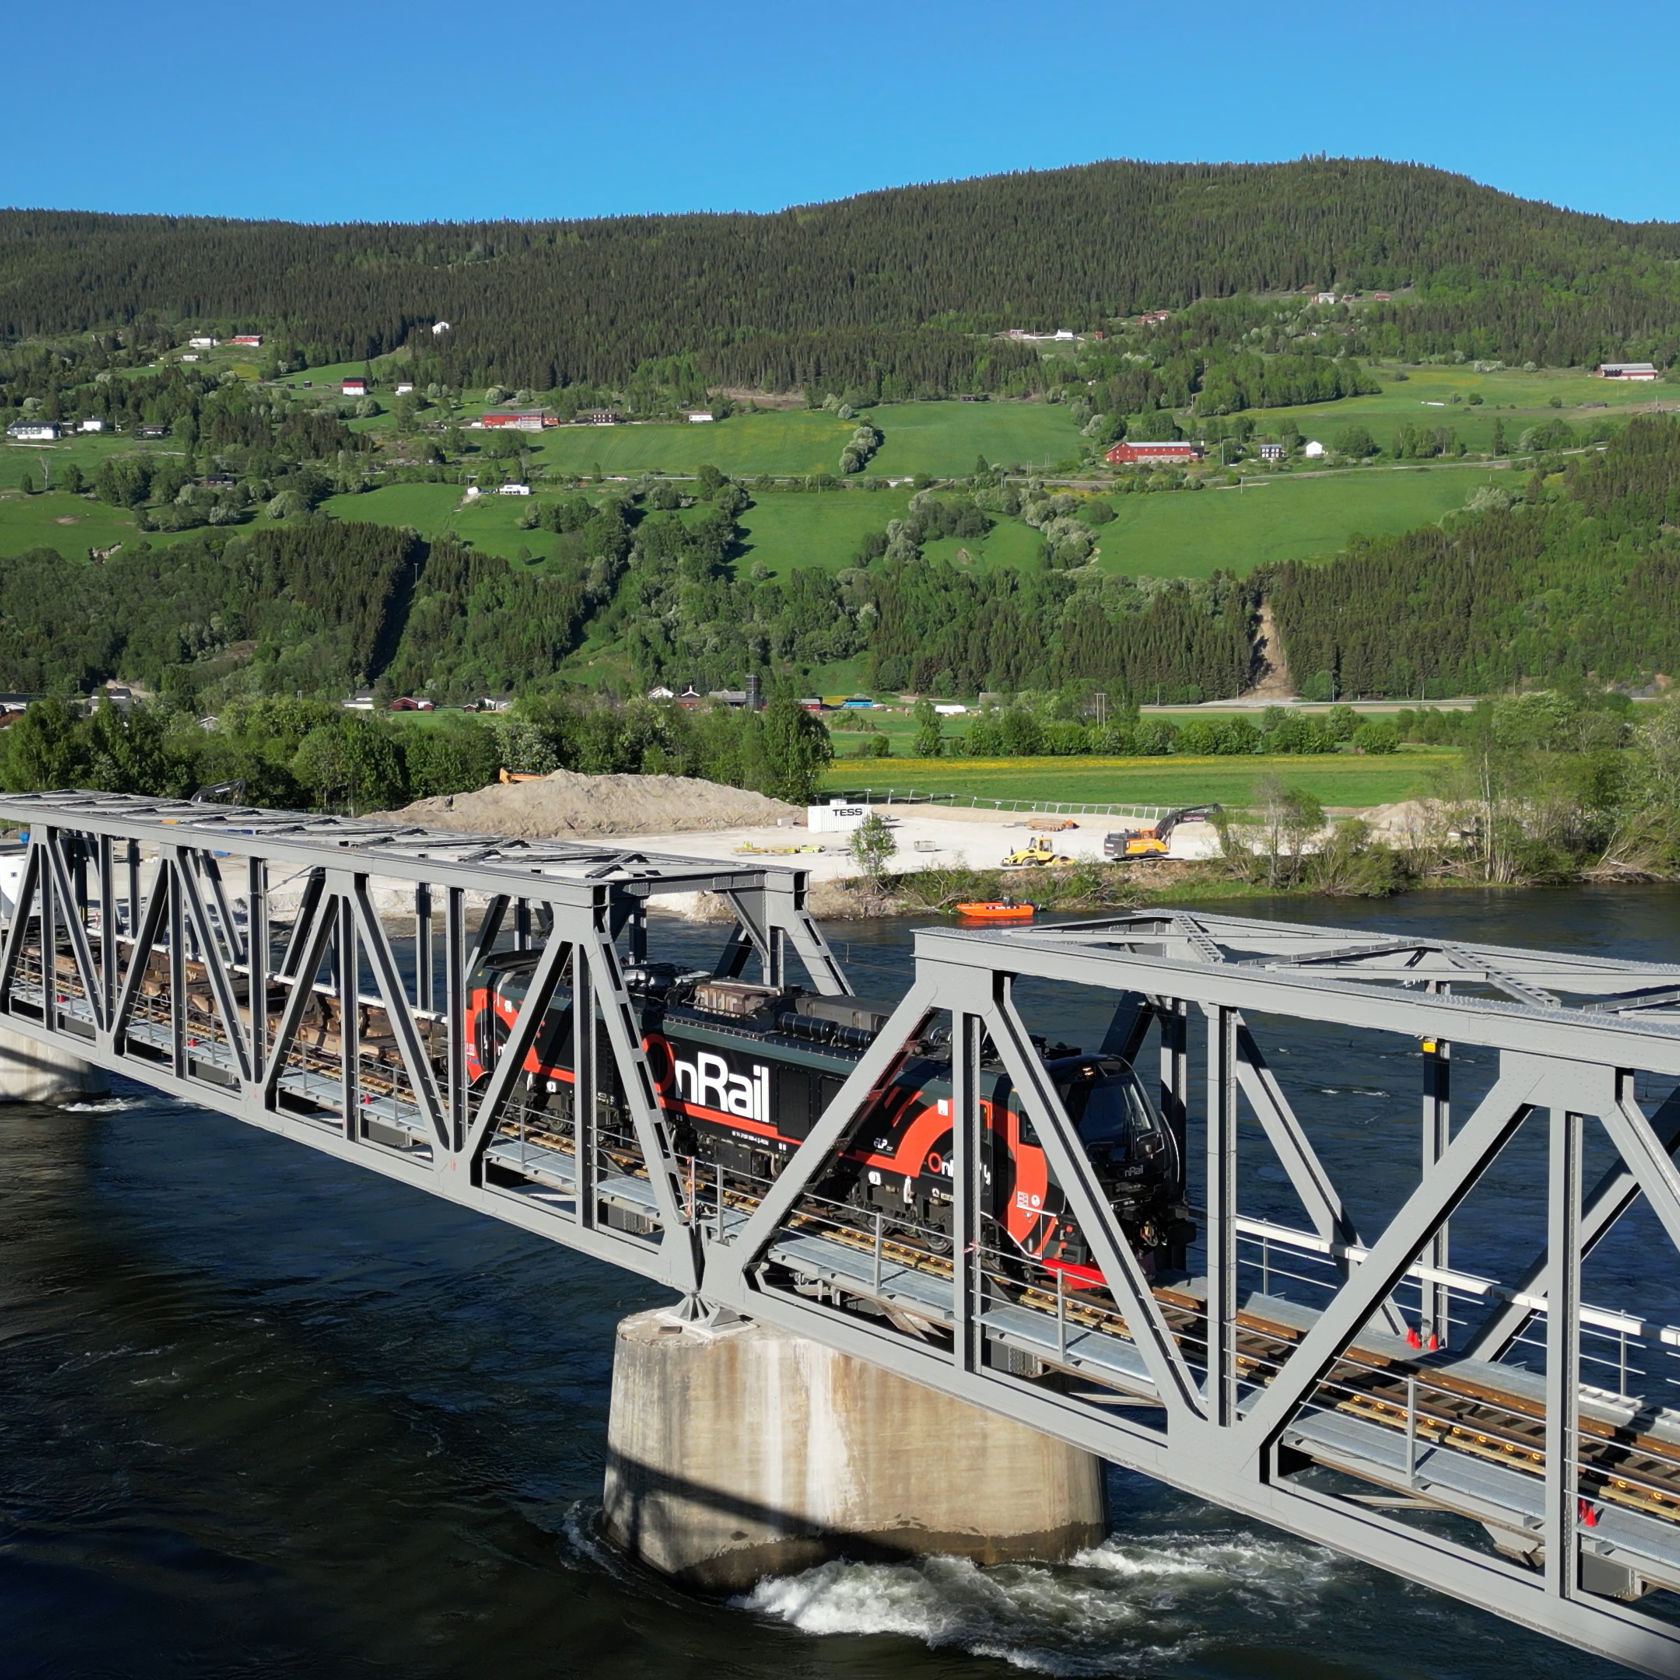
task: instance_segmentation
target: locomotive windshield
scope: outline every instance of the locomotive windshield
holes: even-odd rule
[[[1062,1092],[1068,1113],[1087,1148],[1100,1147],[1141,1160],[1153,1159],[1163,1153],[1167,1143],[1164,1123],[1149,1101],[1133,1071],[1111,1064],[1112,1071],[1086,1070],[1088,1077],[1074,1079]]]

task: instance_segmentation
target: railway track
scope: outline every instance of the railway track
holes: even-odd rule
[[[1451,1353],[1406,1360],[1385,1348],[1356,1341],[1325,1375],[1311,1403],[1413,1439],[1419,1452],[1439,1446],[1543,1480],[1547,1461],[1544,1403],[1454,1368]],[[1583,1405],[1576,1462],[1582,1479],[1595,1485],[1583,1515],[1591,1527],[1594,1503],[1611,1504],[1668,1522],[1680,1523],[1680,1417],[1673,1420],[1673,1437],[1615,1423],[1588,1404]],[[1082,1331],[1132,1340],[1119,1309],[1106,1293],[1056,1291],[1011,1275],[1006,1265],[987,1266],[986,1283],[1009,1303]],[[890,1236],[842,1222],[832,1214],[797,1209],[787,1221],[788,1232],[819,1235],[827,1241],[949,1283],[954,1263],[913,1237]],[[1252,1305],[1236,1313],[1238,1379],[1261,1390],[1301,1343],[1304,1330]],[[1166,1323],[1193,1365],[1206,1361],[1205,1315],[1200,1297],[1180,1287],[1163,1285],[1153,1291]],[[501,1136],[519,1135],[568,1156],[575,1151],[570,1132],[532,1124],[533,1114],[512,1115]],[[716,1174],[696,1173],[688,1183],[691,1214],[716,1219]],[[723,1210],[744,1220],[759,1204],[757,1193],[725,1180]],[[639,1156],[611,1150],[615,1170],[645,1178]],[[1090,1382],[1090,1370],[1068,1365],[1061,1374]]]

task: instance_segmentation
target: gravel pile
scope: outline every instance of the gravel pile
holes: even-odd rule
[[[694,778],[660,775],[615,774],[594,776],[560,770],[538,780],[505,785],[494,784],[474,792],[424,799],[384,816],[436,828],[530,839],[551,837],[668,834],[772,825],[805,817],[803,810],[766,796]]]

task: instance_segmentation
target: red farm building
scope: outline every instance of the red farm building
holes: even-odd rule
[[[538,409],[521,409],[517,410],[498,410],[483,412],[480,424],[486,429],[515,429],[525,431],[535,431],[558,425],[558,419],[546,410]]]
[[[1139,464],[1184,464],[1202,460],[1206,451],[1201,444],[1187,441],[1121,441],[1108,450],[1105,458],[1110,465]]]

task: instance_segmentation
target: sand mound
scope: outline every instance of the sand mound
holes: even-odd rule
[[[1448,815],[1442,802],[1434,799],[1412,799],[1369,808],[1359,813],[1368,824],[1373,837],[1395,844],[1418,844],[1444,837],[1449,827]]]
[[[593,776],[559,770],[539,780],[507,785],[494,784],[474,792],[423,799],[386,816],[432,827],[521,838],[584,837],[625,834],[668,834],[776,824],[805,814],[797,808],[766,796],[693,778],[659,775],[616,774]]]

